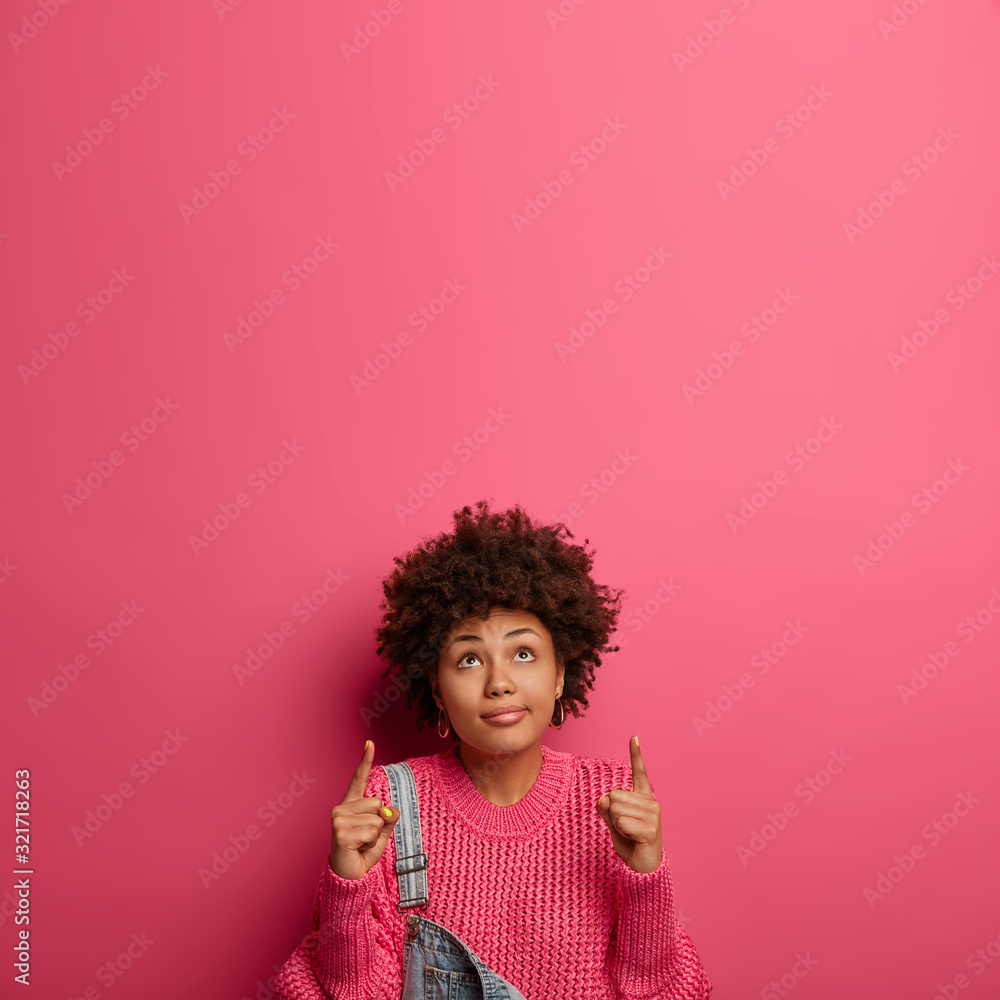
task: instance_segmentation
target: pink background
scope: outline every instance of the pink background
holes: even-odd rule
[[[484,496],[556,520],[597,547],[597,580],[626,589],[620,651],[600,669],[589,713],[546,739],[557,750],[623,758],[636,731],[661,802],[679,909],[721,999],[794,994],[796,998],[995,997],[1000,989],[996,785],[1000,587],[997,436],[1000,285],[987,262],[999,252],[997,159],[1000,7],[984,0],[808,5],[785,0],[668,5],[590,0],[556,21],[557,0],[507,5],[420,2],[98,4],[17,1],[4,6],[1,98],[6,145],[1,226],[3,451],[4,781],[12,817],[14,768],[31,768],[33,996],[271,997],[267,983],[305,933],[329,838],[329,818],[370,736],[381,764],[443,747],[398,701],[367,726],[362,716],[388,689],[373,647],[381,580],[398,554],[451,525],[451,511]],[[207,888],[198,874],[252,823],[262,835]],[[134,792],[89,838],[72,833],[125,781]],[[233,671],[286,620],[295,630],[257,671]],[[292,609],[332,572],[343,582],[304,622]],[[94,635],[120,613],[122,601],[142,609],[100,655]],[[805,631],[764,673],[759,651],[781,641],[789,620]],[[184,739],[152,774],[141,765],[171,732]],[[107,967],[134,941],[140,957],[109,987]],[[278,305],[254,328],[237,325],[276,289]],[[15,935],[5,883],[0,924],[7,958]],[[217,514],[223,529],[195,553],[191,542]],[[286,791],[302,772],[316,781],[297,797]],[[784,313],[765,313],[781,291],[794,300]],[[671,256],[644,272],[651,247]],[[917,844],[921,858],[889,872]],[[791,803],[781,830],[767,823]]]

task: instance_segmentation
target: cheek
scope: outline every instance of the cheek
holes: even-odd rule
[[[540,701],[544,701],[553,698],[557,686],[557,679],[554,672],[539,675],[535,677],[532,682],[531,687],[532,694]]]
[[[466,705],[474,701],[478,694],[474,684],[470,683],[471,675],[467,673],[449,675],[446,682],[442,687],[442,693],[449,703],[459,707]]]

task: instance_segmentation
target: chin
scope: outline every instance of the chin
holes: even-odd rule
[[[520,724],[509,727],[494,727],[482,720],[482,727],[475,733],[479,740],[484,744],[483,749],[487,752],[495,752],[494,748],[517,750],[526,748],[539,741],[540,734]]]

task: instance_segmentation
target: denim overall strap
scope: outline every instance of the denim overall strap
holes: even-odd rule
[[[418,801],[414,778],[408,763],[382,765],[390,784],[392,804],[398,808],[401,814],[393,832],[396,855],[395,869],[398,877],[400,901],[396,906],[401,910],[408,907],[423,907],[428,906],[427,855],[423,853]]]
[[[526,1000],[520,992],[485,963],[459,938],[441,924],[410,914],[407,918],[406,943],[404,949],[404,1000],[433,1000],[446,997],[450,1000]],[[404,762],[382,765],[389,780],[392,804],[399,808],[401,814],[393,832],[396,851],[396,867],[400,898],[398,908],[427,906],[429,901],[427,873],[427,855],[423,852],[416,787],[411,768]]]

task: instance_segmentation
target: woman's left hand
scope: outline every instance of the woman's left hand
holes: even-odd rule
[[[662,858],[662,835],[659,804],[654,797],[638,744],[636,738],[629,740],[633,789],[613,789],[598,800],[597,809],[609,829],[616,853],[631,870],[642,873],[652,872],[659,868]]]

